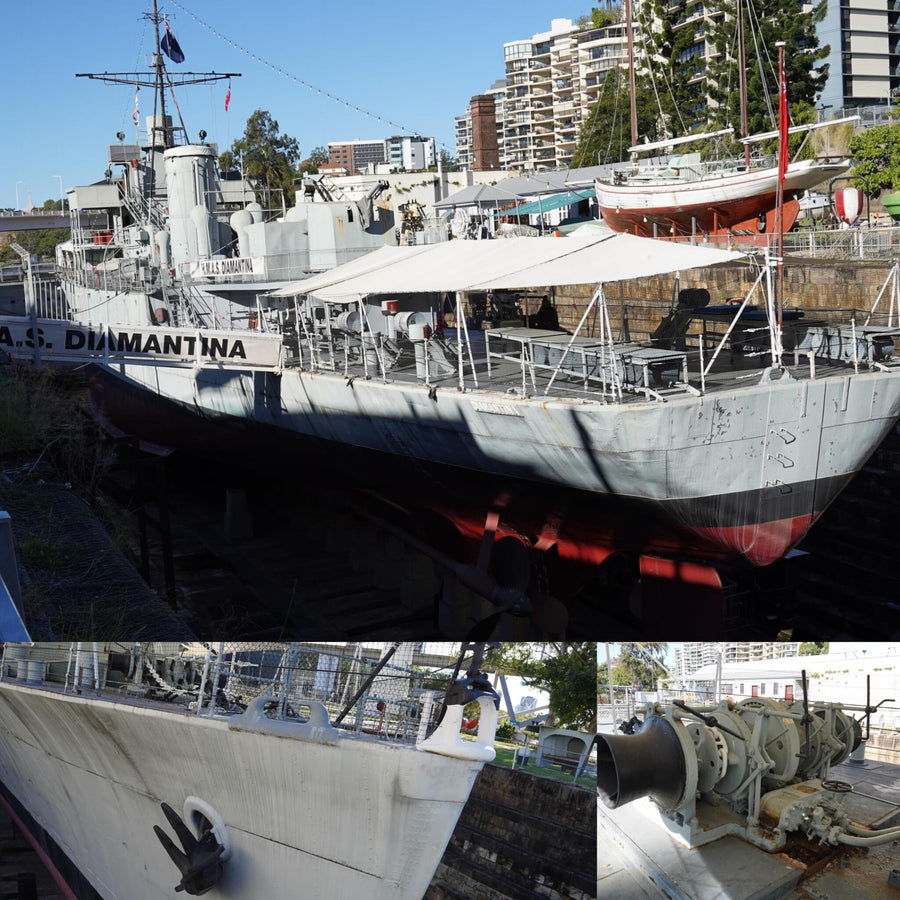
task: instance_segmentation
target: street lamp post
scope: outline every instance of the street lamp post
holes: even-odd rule
[[[18,189],[19,185],[23,183],[21,180],[16,182],[15,188],[16,200],[16,209],[18,212],[19,208],[19,194]]]
[[[63,183],[62,176],[58,175],[50,176],[56,178],[59,182],[60,196],[60,209],[62,213],[65,213],[65,203],[63,191]]]

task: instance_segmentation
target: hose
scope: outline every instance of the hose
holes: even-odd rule
[[[881,845],[890,841],[900,839],[900,830],[890,830],[887,832],[874,835],[870,837],[865,837],[853,835],[843,834],[838,835],[836,839],[838,843],[859,847],[865,847]]]
[[[850,825],[846,826],[845,830],[853,834],[861,836],[873,836],[894,834],[900,839],[900,825],[882,829],[866,829],[851,823]]]

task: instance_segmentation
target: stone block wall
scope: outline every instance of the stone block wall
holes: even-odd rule
[[[731,297],[746,294],[755,279],[754,272],[745,265],[729,265],[681,272],[677,288],[672,274],[606,285],[605,289],[614,338],[644,340],[654,331],[676,301],[678,288],[706,288],[709,292],[711,305],[721,304]],[[828,311],[857,311],[857,319],[869,311],[890,270],[890,262],[807,260],[788,257],[784,269],[785,308]],[[592,285],[557,286],[553,293],[561,327],[572,332],[577,326],[596,287]],[[589,319],[586,325],[588,334],[598,334],[597,326]],[[889,298],[884,296],[880,309],[886,310]]]
[[[597,875],[596,812],[596,792],[521,770],[489,765],[480,774],[424,900],[586,900],[595,896]]]

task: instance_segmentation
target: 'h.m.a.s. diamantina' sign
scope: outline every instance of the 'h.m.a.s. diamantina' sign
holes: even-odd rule
[[[32,320],[21,317],[0,317],[0,351],[17,358],[36,358],[58,361],[128,361],[160,364],[214,366],[230,368],[276,370],[280,368],[281,336],[251,332],[164,328],[151,326],[115,326],[75,324],[58,320]]]

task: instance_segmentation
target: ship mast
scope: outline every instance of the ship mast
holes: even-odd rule
[[[738,41],[738,52],[739,98],[741,117],[741,129],[743,138],[749,137],[748,106],[745,43],[743,20],[743,5],[742,0],[737,0],[736,8]],[[745,142],[744,147],[745,164],[749,170],[751,160],[749,143]]]
[[[153,64],[156,72],[155,82],[156,80],[155,97],[159,105],[160,121],[162,125],[164,150],[174,145],[174,130],[166,126],[166,112],[164,80],[165,65],[161,48],[161,42],[159,28],[161,19],[158,10],[157,0],[153,0],[152,22],[154,27],[156,50]],[[155,117],[153,131],[157,130]],[[151,146],[155,146],[155,141],[151,141]],[[156,114],[156,109],[154,109],[154,118]]]
[[[629,73],[630,114],[631,126],[631,146],[636,147],[638,138],[636,103],[636,84],[634,58],[633,35],[631,4],[630,0],[625,0],[625,12]]]
[[[158,0],[153,0],[153,11],[143,16],[152,22],[155,34],[155,53],[151,64],[152,72],[77,73],[75,77],[84,77],[102,81],[109,84],[128,84],[137,89],[143,87],[152,89],[154,93],[154,115],[151,133],[147,135],[147,142],[151,149],[155,146],[154,132],[159,131],[163,136],[163,149],[167,149],[175,145],[174,135],[175,127],[166,125],[166,91],[171,91],[174,97],[175,87],[198,84],[207,84],[242,76],[241,73],[231,72],[222,73],[210,72],[171,72],[167,70],[161,45],[160,26],[166,18],[158,12]],[[184,129],[183,120],[180,126]]]

